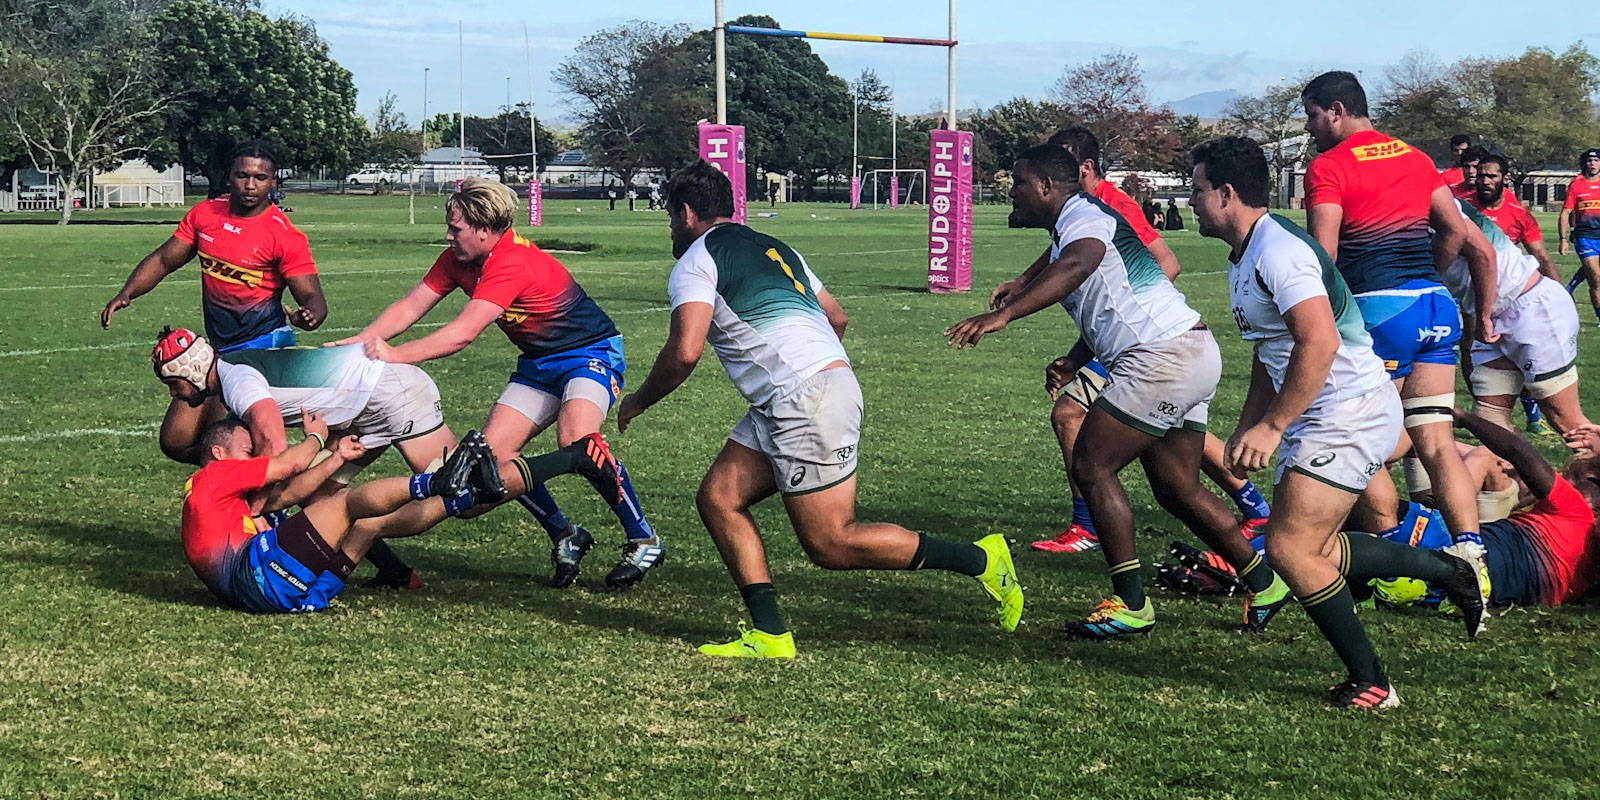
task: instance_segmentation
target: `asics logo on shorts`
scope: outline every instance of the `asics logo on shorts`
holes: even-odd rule
[[[1442,325],[1436,325],[1429,328],[1423,328],[1419,329],[1417,342],[1422,343],[1431,341],[1436,342],[1441,342],[1451,334],[1453,330],[1450,326]]]
[[[789,486],[794,487],[798,486],[803,482],[805,475],[805,468],[802,466],[796,470],[789,480]]]
[[[1319,468],[1327,465],[1336,459],[1336,454],[1329,452],[1325,452],[1314,457],[1308,462],[1310,466]]]

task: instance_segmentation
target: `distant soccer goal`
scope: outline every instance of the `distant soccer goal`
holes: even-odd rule
[[[868,172],[868,178],[871,184],[872,206],[875,210],[885,205],[891,208],[917,200],[925,208],[927,204],[927,192],[926,169],[873,169]],[[879,174],[888,174],[887,189],[880,199],[879,187],[880,183]]]

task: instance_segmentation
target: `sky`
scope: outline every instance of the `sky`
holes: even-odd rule
[[[1275,1],[1097,3],[1084,19],[1073,19],[1070,10],[1088,5],[1047,0],[961,0],[957,15],[957,103],[960,108],[987,108],[1019,95],[1042,99],[1066,69],[1114,49],[1139,56],[1152,101],[1167,102],[1210,91],[1252,92],[1310,69],[1351,69],[1373,85],[1387,66],[1421,45],[1446,63],[1467,56],[1508,56],[1535,45],[1560,50],[1581,39],[1600,53],[1600,18],[1578,16],[1566,2],[1512,4],[1467,0],[1443,3],[1408,0],[1359,0],[1321,5],[1311,26],[1312,4]],[[432,0],[263,0],[267,14],[293,13],[312,19],[338,62],[353,72],[359,111],[370,117],[383,94],[392,91],[413,125],[423,110],[425,80],[428,113],[454,112],[463,102],[468,114],[490,116],[506,103],[533,100],[540,118],[570,124],[570,103],[548,79],[551,71],[586,35],[636,19],[709,29],[713,18],[713,0],[592,0],[576,3],[469,0],[448,4]],[[835,32],[946,38],[949,4],[933,0],[725,0],[726,18],[757,13],[775,17],[784,27]],[[833,72],[849,81],[869,66],[895,87],[897,111],[913,114],[944,106],[947,58],[942,48],[810,41]],[[464,42],[465,70],[458,66],[458,22]],[[1499,34],[1486,41],[1484,27]]]

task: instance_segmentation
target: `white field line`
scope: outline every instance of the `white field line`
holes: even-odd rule
[[[46,431],[24,434],[0,436],[0,443],[25,443],[56,439],[92,436],[143,436],[158,430],[160,424],[147,424],[134,427],[121,429],[101,428],[91,428],[54,431]]]

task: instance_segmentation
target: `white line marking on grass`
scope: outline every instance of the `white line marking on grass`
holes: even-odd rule
[[[139,436],[146,435],[159,429],[159,424],[148,424],[135,427],[122,429],[100,428],[92,428],[55,431],[45,431],[26,434],[0,436],[0,443],[27,443],[54,439],[90,436]]]

